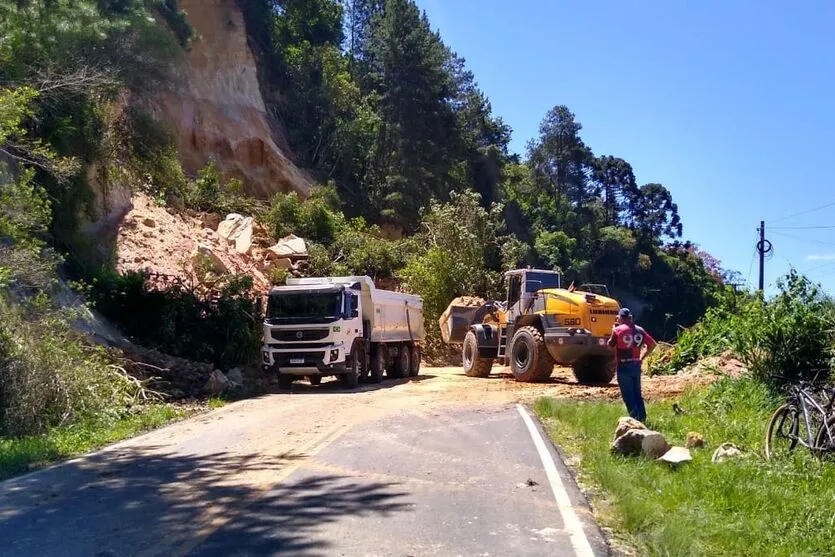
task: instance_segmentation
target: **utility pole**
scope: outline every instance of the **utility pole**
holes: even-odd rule
[[[770,241],[766,240],[765,235],[765,222],[761,221],[759,229],[759,240],[757,244],[757,249],[759,256],[759,290],[762,294],[764,290],[764,269],[765,255],[769,253],[773,250],[773,246]]]
[[[762,293],[764,289],[764,275],[765,245],[765,222],[761,221],[759,230],[760,236],[759,241],[757,246],[759,254],[759,291]]]

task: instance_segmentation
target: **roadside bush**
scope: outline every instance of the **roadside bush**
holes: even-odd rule
[[[778,282],[779,292],[772,300],[764,301],[757,297],[727,295],[717,307],[711,308],[700,322],[680,334],[673,349],[651,359],[650,373],[674,373],[704,357],[718,355],[727,350],[732,350],[749,368],[754,375],[763,381],[781,383],[802,379],[811,379],[819,373],[819,379],[826,379],[830,373],[835,343],[835,303],[806,278],[793,271]]]
[[[141,384],[130,378],[118,367],[104,349],[87,345],[70,327],[70,316],[50,305],[44,297],[26,311],[19,305],[0,299],[0,436],[18,436],[42,433],[52,427],[90,418],[108,415],[115,417],[126,412],[131,405],[139,402],[143,390]]]
[[[130,272],[123,275],[102,276],[93,281],[90,291],[91,301],[104,316],[119,324],[125,332],[143,344],[152,346],[172,355],[203,362],[210,362],[224,370],[251,362],[256,355],[260,341],[260,311],[257,300],[252,291],[253,285],[250,277],[236,275],[204,294],[177,284],[152,289],[147,273]]]

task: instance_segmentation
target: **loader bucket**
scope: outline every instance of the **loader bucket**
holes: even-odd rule
[[[472,323],[472,319],[477,310],[485,303],[484,299],[472,297],[461,297],[453,300],[447,308],[442,314],[439,320],[442,339],[445,343],[452,344],[462,344],[469,328]]]

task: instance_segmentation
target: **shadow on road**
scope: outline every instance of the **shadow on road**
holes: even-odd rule
[[[304,455],[287,454],[275,457],[230,455],[218,451],[208,455],[154,454],[154,447],[142,449],[125,449],[96,455],[52,469],[0,483],[0,555],[30,556],[73,555],[175,555],[187,553],[197,555],[317,555],[338,540],[315,539],[319,526],[347,517],[400,512],[409,508],[395,485],[371,482],[358,483],[337,475],[318,475],[286,480],[271,491],[281,471]],[[195,545],[203,536],[204,543]]]
[[[357,387],[352,389],[344,388],[336,377],[325,377],[320,385],[311,385],[306,378],[302,378],[294,382],[290,390],[282,390],[278,389],[277,384],[271,384],[266,394],[285,394],[289,393],[298,394],[344,394],[349,395],[353,393],[364,392],[372,392],[410,383],[415,383],[433,379],[437,376],[431,375],[417,375],[419,376],[397,379],[384,379],[383,382],[375,384],[369,383],[362,383]]]

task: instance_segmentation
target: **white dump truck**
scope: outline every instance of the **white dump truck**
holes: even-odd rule
[[[269,295],[263,329],[262,366],[278,375],[279,389],[289,389],[293,381],[305,377],[314,385],[319,384],[324,376],[336,375],[345,386],[351,388],[367,378],[372,384],[382,381],[384,370],[388,377],[398,378],[415,376],[419,373],[421,356],[420,345],[425,336],[422,298],[418,296],[378,289],[368,276],[287,279],[286,285],[272,288]]]

